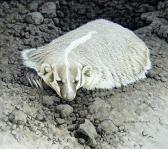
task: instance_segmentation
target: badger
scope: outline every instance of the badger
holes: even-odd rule
[[[151,67],[150,57],[149,50],[143,41],[139,38],[129,29],[125,28],[120,25],[110,21],[102,19],[97,19],[86,24],[59,37],[48,44],[37,48],[27,49],[23,50],[21,53],[24,65],[35,70],[38,76],[62,98],[70,101],[74,99],[76,95],[78,89],[82,87],[87,89],[92,90],[96,88],[103,89],[112,89],[115,87],[120,87],[134,82],[140,79],[144,79],[146,76],[146,74]],[[32,81],[37,86],[41,86],[41,82],[37,79]]]

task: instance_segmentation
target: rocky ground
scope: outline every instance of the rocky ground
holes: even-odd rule
[[[137,0],[132,1],[122,0],[92,0],[94,1],[81,0],[53,1],[47,2],[43,0],[35,1],[26,1],[22,0],[18,1],[0,1],[0,149],[26,149],[30,148],[35,149],[39,148],[44,149],[87,149],[91,148],[102,149],[167,149],[168,127],[168,29],[168,4],[167,0],[145,0],[141,2]],[[147,80],[142,80],[132,85],[114,90],[99,90],[89,91],[80,89],[75,100],[71,102],[66,102],[62,100],[50,89],[42,91],[30,87],[25,77],[26,68],[22,64],[20,53],[22,49],[40,46],[45,44],[68,31],[74,29],[84,23],[97,18],[105,18],[114,21],[134,30],[137,35],[145,41],[151,52],[151,59],[153,67],[147,76]]]

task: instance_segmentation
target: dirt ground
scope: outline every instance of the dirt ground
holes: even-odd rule
[[[147,45],[150,49],[152,65],[152,69],[147,76],[147,79],[138,81],[134,84],[122,88],[110,90],[100,90],[88,91],[84,89],[79,90],[76,99],[71,102],[67,102],[60,99],[50,88],[43,91],[31,87],[24,76],[27,70],[23,65],[20,55],[22,49],[40,46],[45,44],[68,31],[73,29],[80,25],[80,23],[68,24],[65,27],[61,22],[61,18],[67,18],[66,11],[67,5],[72,4],[65,1],[61,3],[57,1],[51,3],[31,1],[27,2],[20,0],[21,1],[0,2],[0,149],[26,149],[30,148],[35,149],[88,149],[92,148],[101,149],[167,149],[168,127],[168,33],[168,1],[157,1],[156,8],[153,3],[143,5],[143,11],[133,16],[126,15],[126,18],[134,17],[134,21],[130,24],[124,24],[124,19],[119,20],[108,17],[109,13],[105,10],[101,12],[105,14],[102,18],[108,18],[129,27],[135,26],[135,32]],[[100,14],[93,15],[88,12],[87,19],[83,22],[96,18]],[[80,12],[80,18],[83,19],[85,12]],[[97,7],[101,2],[99,3],[94,3]],[[54,9],[58,9],[57,13]],[[63,8],[64,11],[59,11]],[[72,15],[75,19],[77,17]]]

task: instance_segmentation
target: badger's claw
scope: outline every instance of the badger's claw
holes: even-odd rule
[[[37,81],[36,79],[37,85],[38,83],[39,88],[43,90],[42,79],[40,77]]]
[[[26,74],[26,77],[29,83],[32,87],[34,87],[38,88],[43,89],[42,80],[37,74],[34,70],[34,72],[30,70],[30,72],[29,70]]]
[[[32,76],[32,72],[30,71],[29,70],[26,74],[26,78],[31,86],[31,87],[35,86],[33,85]]]

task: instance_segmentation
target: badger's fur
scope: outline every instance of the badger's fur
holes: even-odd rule
[[[28,67],[35,69],[40,77],[62,97],[68,99],[72,99],[75,97],[77,89],[81,87],[88,88],[86,89],[105,88],[110,89],[116,87],[120,87],[144,78],[145,78],[145,73],[151,68],[151,64],[149,56],[149,51],[147,47],[144,42],[140,39],[131,31],[117,24],[103,19],[99,19],[88,23],[74,30],[69,32],[62,36],[54,40],[50,43],[44,46],[40,47],[36,49],[27,49],[22,51],[23,63]]]

